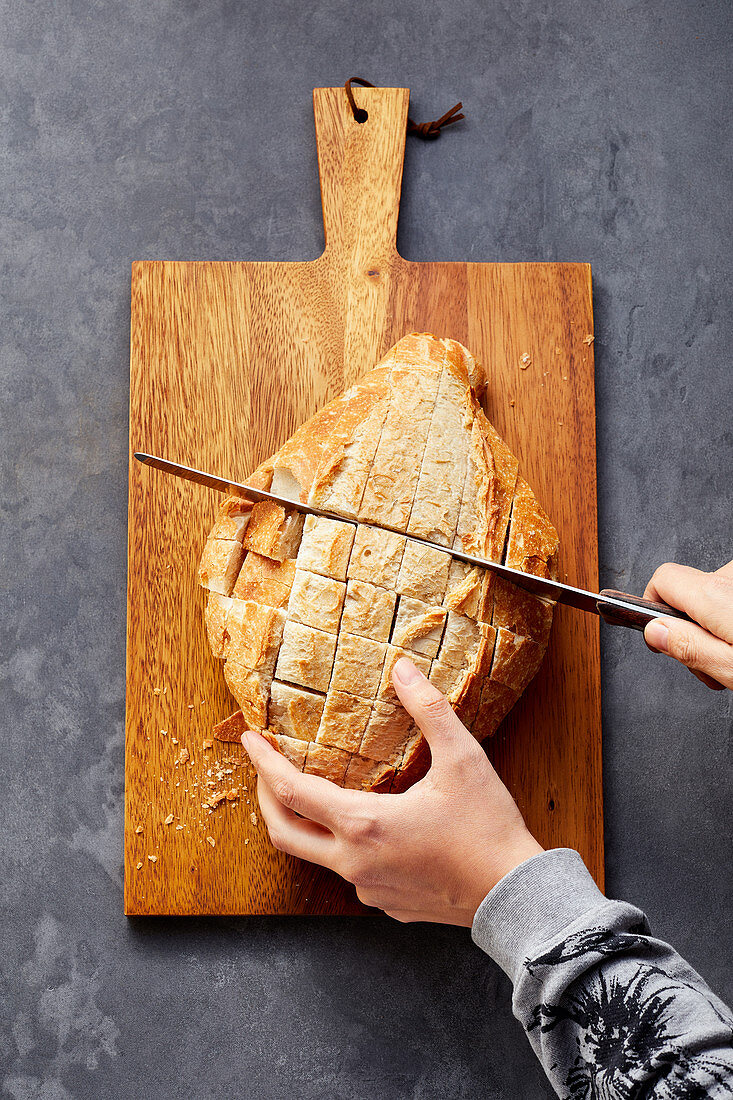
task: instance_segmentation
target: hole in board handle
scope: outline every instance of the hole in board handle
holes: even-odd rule
[[[353,114],[354,118],[357,123],[361,124],[365,123],[368,119],[368,112],[364,109],[357,107]]]

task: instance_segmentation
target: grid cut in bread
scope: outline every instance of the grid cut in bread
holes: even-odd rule
[[[353,788],[401,791],[417,780],[430,764],[428,746],[400,704],[392,682],[392,667],[401,656],[408,656],[445,695],[478,739],[491,735],[538,670],[549,639],[554,605],[449,557],[452,547],[544,576],[556,577],[559,537],[519,471],[519,462],[486,418],[481,403],[486,386],[484,370],[458,342],[415,332],[399,341],[372,371],[306,423],[248,479],[255,485],[339,514],[343,520],[303,515],[270,502],[250,503],[226,498],[202,554],[199,576],[207,595],[206,626],[212,654],[224,662],[224,676],[242,711],[219,727],[223,738],[248,725],[265,730],[272,744],[302,770]],[[427,539],[446,549],[428,549],[416,539]]]

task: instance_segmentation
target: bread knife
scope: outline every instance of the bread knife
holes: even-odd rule
[[[671,617],[693,621],[682,612],[663,603],[649,601],[621,591],[605,589],[598,593],[534,575],[409,534],[411,540],[446,554],[468,565],[491,571],[528,592],[548,600],[568,605],[583,611],[600,615],[607,623],[642,630],[652,620],[661,617]],[[134,452],[134,457],[143,464],[221,492],[254,501],[268,501],[305,514],[357,525],[357,520],[241,483],[229,480],[146,453]],[[395,531],[388,526],[370,521],[370,526],[389,531]]]

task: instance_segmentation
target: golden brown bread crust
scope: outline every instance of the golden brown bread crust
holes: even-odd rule
[[[233,597],[248,600],[278,608],[287,605],[296,570],[296,563],[294,559],[277,561],[251,551],[246,555],[232,592]]]
[[[413,534],[546,576],[556,576],[558,536],[518,470],[518,461],[487,419],[480,404],[487,382],[483,369],[460,343],[413,333],[400,341],[362,381],[325,407],[250,476],[251,483],[359,520],[358,525],[302,517],[273,504],[225,499],[201,560],[200,581],[209,592],[205,622],[213,654],[225,660],[225,677],[242,710],[230,728],[246,723],[266,730],[269,741],[300,768],[350,787],[402,791],[426,772],[431,758],[427,743],[400,706],[390,678],[392,667],[402,654],[409,656],[447,695],[457,714],[479,738],[490,736],[537,671],[548,641],[554,605],[404,537]],[[397,530],[390,533],[369,524],[389,524]]]
[[[241,742],[242,735],[248,728],[248,727],[241,709],[214,726],[212,732],[213,737],[220,741],[229,742]]]

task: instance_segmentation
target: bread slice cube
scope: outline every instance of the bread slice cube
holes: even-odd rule
[[[227,664],[246,666],[253,670],[262,670],[268,674],[271,679],[283,634],[285,622],[285,613],[281,610],[252,602],[232,599],[226,618],[226,632],[228,636],[226,647]]]
[[[224,666],[224,678],[232,694],[238,702],[247,728],[260,730],[266,727],[271,676],[265,669],[254,670],[227,660]]]
[[[429,678],[434,685],[445,694],[460,720],[476,734],[479,728],[474,725],[479,705],[483,675],[489,670],[494,642],[494,632],[492,627],[487,626],[488,636],[482,641],[475,667],[467,665],[457,669],[438,659],[431,666]]]
[[[337,636],[288,620],[285,625],[275,673],[276,679],[325,693],[328,689],[336,647]]]
[[[529,637],[517,636],[502,627],[496,631],[496,642],[490,676],[491,680],[501,683],[519,695],[523,692],[538,670],[544,654],[544,648]]]
[[[368,789],[372,791],[389,790],[394,774],[394,768],[387,763],[353,755],[349,762],[342,785],[347,789]]]
[[[450,564],[448,584],[444,601],[445,605],[456,613],[480,621],[485,621],[490,618],[493,595],[493,575],[489,572],[454,559]]]
[[[391,640],[393,645],[408,649],[432,659],[437,655],[446,621],[446,612],[444,608],[431,605],[407,596],[400,596]]]
[[[425,775],[431,766],[431,756],[428,744],[420,731],[416,730],[408,739],[404,752],[399,762],[395,767],[395,775],[390,787],[391,793],[399,793],[406,790]]]
[[[332,689],[328,694],[321,721],[315,740],[320,744],[329,745],[350,752],[357,752],[371,715],[372,705],[369,700]]]
[[[365,581],[350,579],[347,583],[346,594],[341,621],[341,629],[345,632],[380,642],[387,642],[390,636],[397,599],[396,593]]]
[[[246,554],[232,592],[233,597],[275,607],[283,607],[287,605],[296,569],[296,562],[290,558],[280,562],[251,551]]]
[[[220,505],[216,521],[209,537],[233,541],[242,542],[246,528],[249,522],[253,506],[252,502],[239,497],[228,497]]]
[[[363,522],[377,522],[401,532],[406,531],[413,503],[418,477],[437,394],[440,373],[421,372],[410,366],[396,367],[392,371],[390,381],[391,385],[390,404],[357,517]]]
[[[290,737],[300,741],[310,741],[315,739],[323,711],[325,700],[324,696],[273,680],[270,689],[270,702],[268,718],[268,726],[273,733]]]
[[[308,500],[310,504],[352,519],[356,519],[390,404],[390,400],[383,387],[367,385],[354,388],[350,407],[341,419],[331,442],[326,448],[312,484]]]
[[[285,734],[275,734],[266,729],[263,734],[270,744],[283,754],[299,771],[303,770],[310,742],[302,741]]]
[[[457,527],[461,500],[455,489],[456,483],[464,484],[470,435],[463,429],[467,413],[466,402],[466,388],[464,382],[448,368],[442,371],[435,409],[431,422],[407,532],[425,539],[452,547]]]
[[[356,529],[354,524],[342,523],[319,516],[309,515],[305,518],[304,527],[297,558],[298,568],[342,581],[346,580],[348,563],[354,540]]]
[[[462,690],[466,679],[470,674],[468,667],[457,667],[446,662],[439,658],[432,663],[429,674],[429,681],[453,703],[458,695]]]
[[[467,616],[448,611],[446,625],[438,656],[442,663],[458,668],[474,666],[482,637],[482,626],[473,619]]]
[[[376,695],[380,682],[381,674],[387,648],[385,644],[342,632],[339,637],[330,685],[331,691],[345,692],[370,700]]]
[[[559,537],[547,516],[538,503],[532,491],[523,478],[518,477],[511,512],[511,517],[505,563],[510,567],[547,578],[555,578],[557,574],[557,557],[559,546]]]
[[[504,628],[516,635],[530,637],[540,645],[547,645],[552,624],[555,606],[554,602],[527,592],[503,578],[497,576],[495,580],[492,622],[494,626]]]
[[[409,736],[414,727],[414,723],[411,717],[401,705],[396,706],[382,701],[375,701],[369,720],[360,743],[357,747],[358,754],[363,757],[395,764],[400,760]]]
[[[251,519],[243,539],[244,548],[273,559],[280,561],[296,556],[302,533],[305,517],[300,513],[291,511],[286,512],[285,508],[270,501],[259,501],[252,509]]]
[[[426,603],[442,604],[446,590],[451,560],[448,554],[409,539],[406,543],[396,587],[398,593],[421,600]]]
[[[342,786],[347,768],[351,758],[351,754],[343,750],[310,741],[303,772],[320,776]]]
[[[231,595],[244,555],[242,545],[236,541],[210,537],[206,543],[198,569],[198,580],[202,587],[225,596]]]
[[[518,478],[518,461],[487,419],[477,402],[470,399],[473,416],[461,505],[453,546],[466,552],[498,561],[502,560],[511,509]]]
[[[506,685],[492,679],[486,679],[483,684],[476,720],[476,726],[482,737],[492,736],[496,731],[519,697],[519,694]]]
[[[406,541],[403,535],[364,525],[358,525],[348,568],[348,578],[362,580],[393,591],[396,585]]]
[[[291,620],[334,634],[338,633],[346,587],[345,583],[297,567],[290,595],[288,607],[288,615]]]
[[[401,705],[393,685],[391,676],[394,666],[400,658],[407,657],[424,675],[428,676],[430,670],[431,662],[429,658],[422,655],[388,643],[382,674],[377,693],[377,699],[383,702],[388,702],[394,705]]]
[[[213,655],[221,659],[225,658],[228,646],[229,636],[226,630],[226,618],[233,601],[231,597],[223,596],[216,592],[209,591],[206,605],[205,620],[209,644]]]

